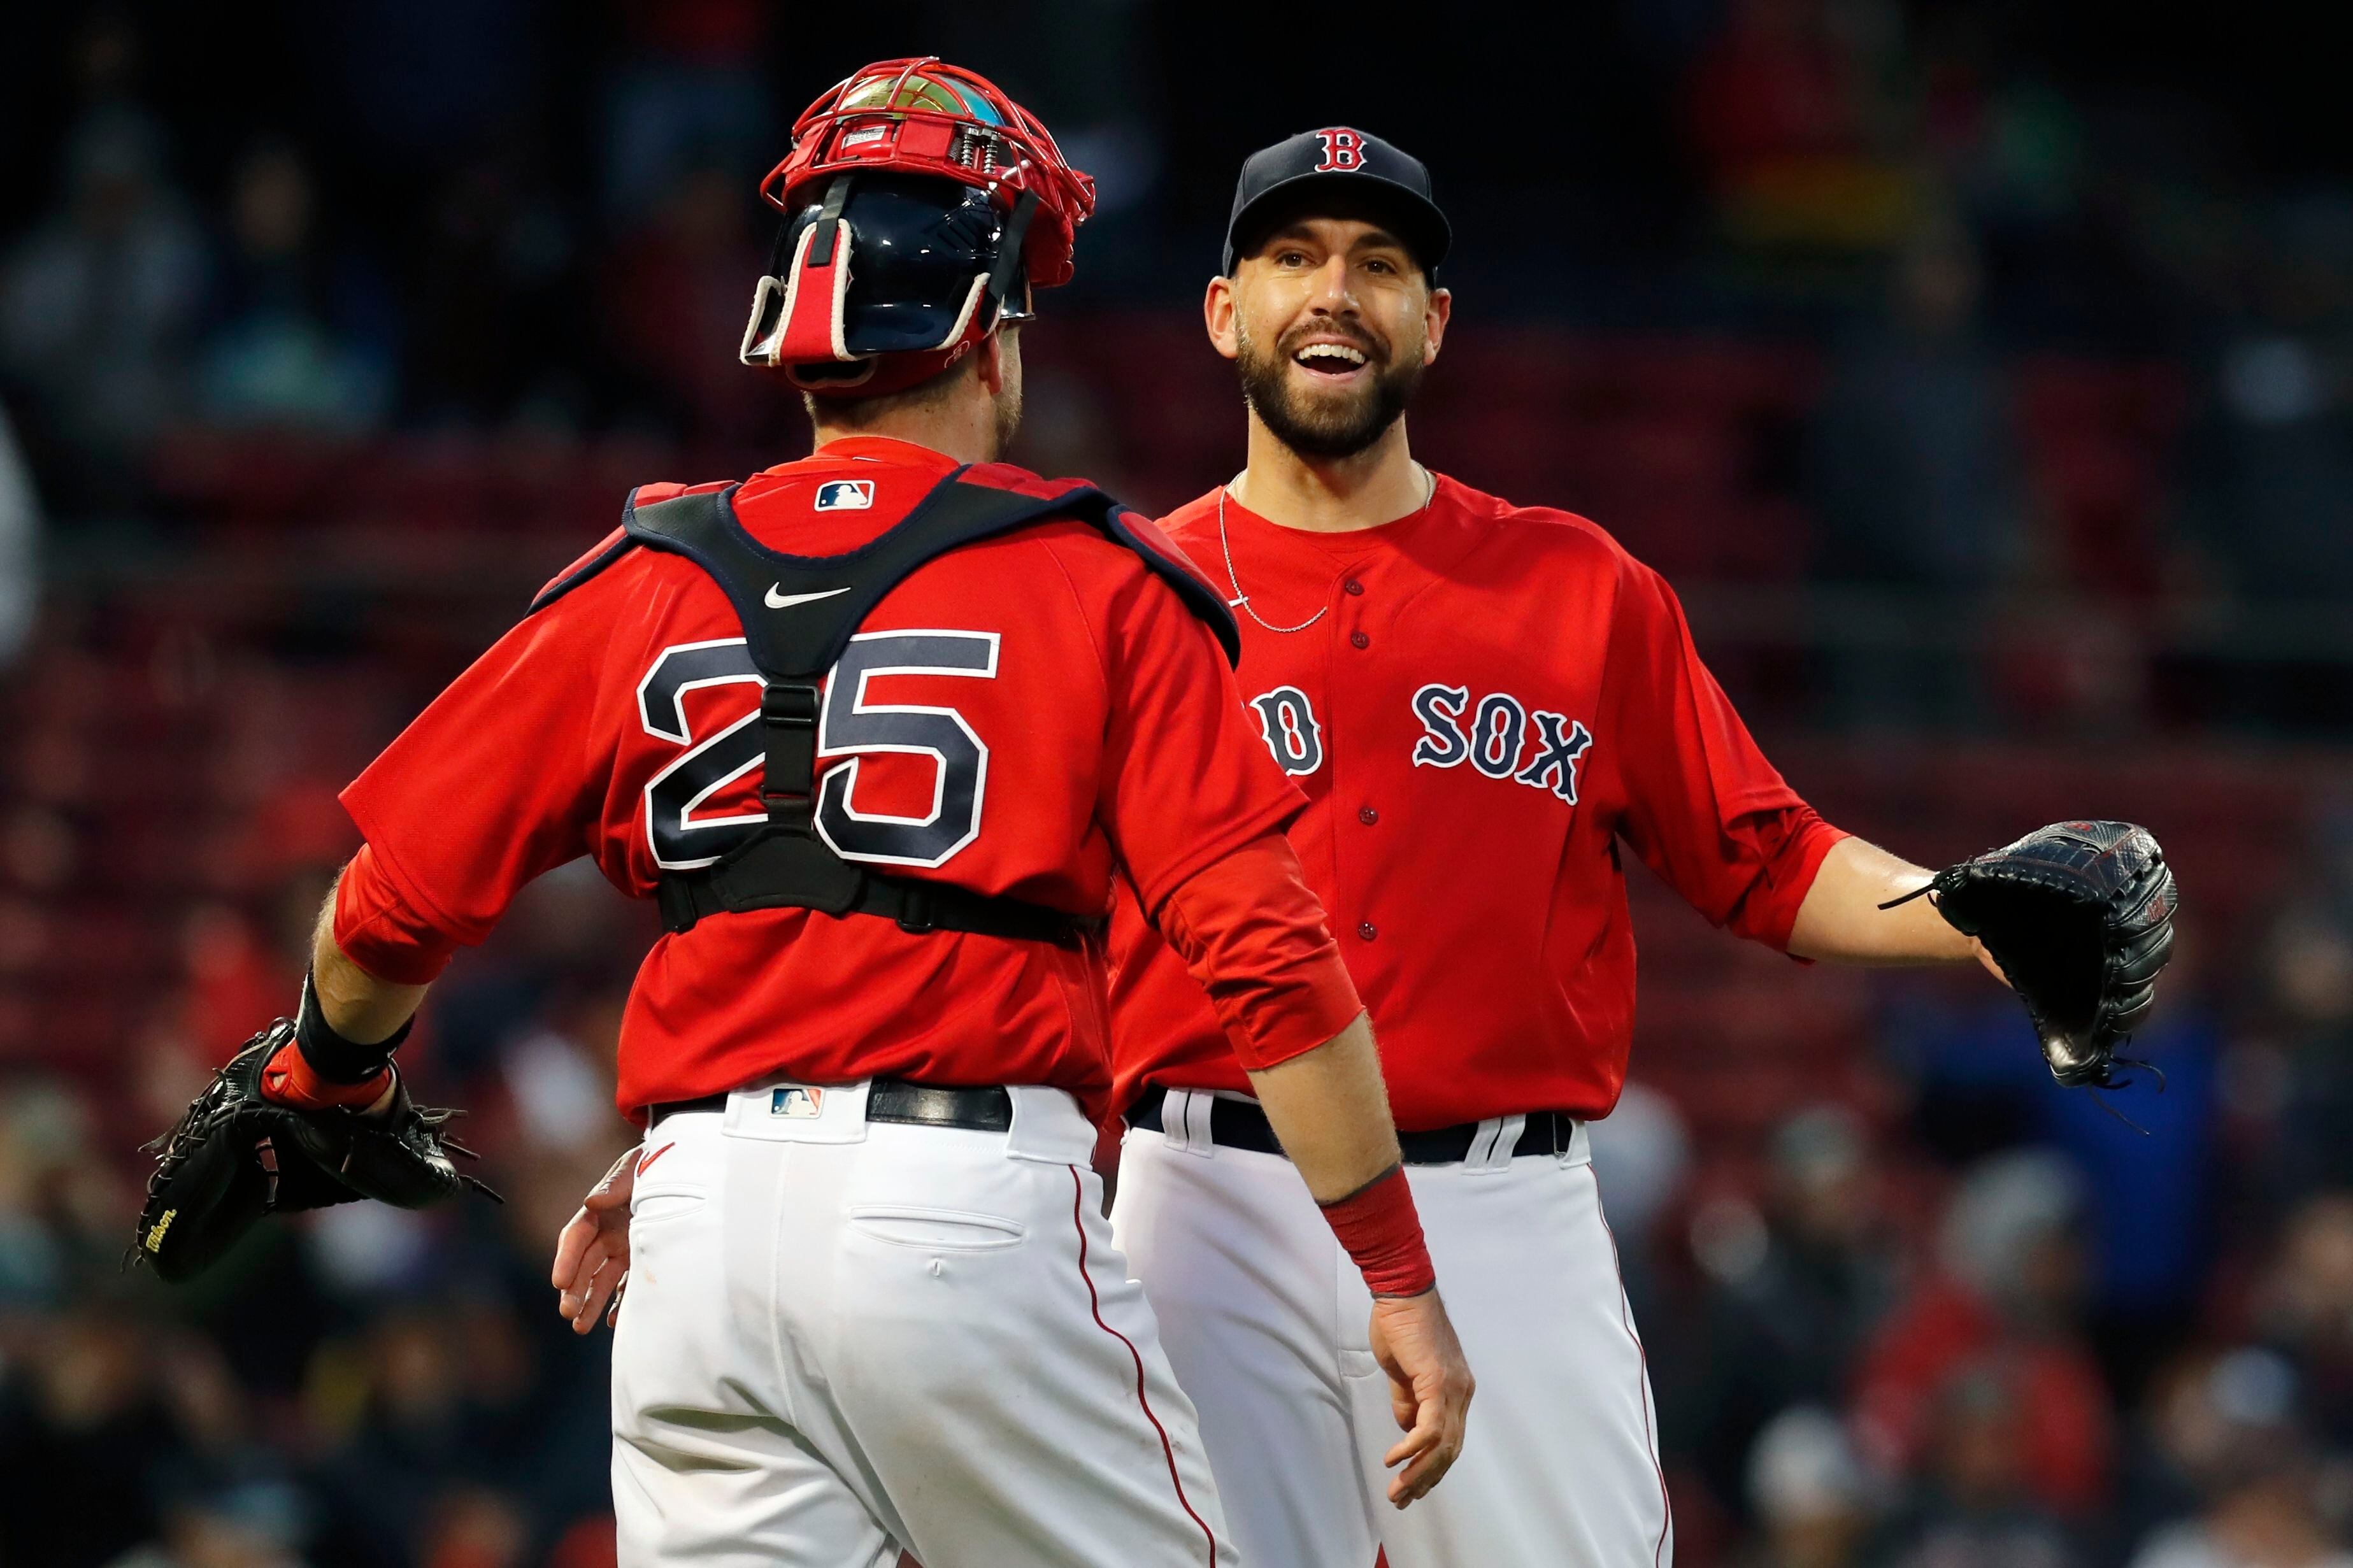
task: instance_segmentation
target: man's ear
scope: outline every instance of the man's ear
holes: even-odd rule
[[[1007,368],[1004,343],[1005,332],[1001,330],[988,333],[975,350],[976,373],[983,387],[992,398],[1001,395],[1005,387]]]
[[[1240,347],[1233,279],[1217,275],[1208,283],[1204,303],[1205,323],[1211,344],[1222,357],[1231,360],[1238,358]]]
[[[1426,312],[1425,345],[1423,357],[1425,365],[1431,363],[1438,357],[1451,316],[1451,295],[1450,290],[1440,288],[1431,291]]]

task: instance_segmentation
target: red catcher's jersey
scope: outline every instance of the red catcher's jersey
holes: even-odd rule
[[[846,855],[910,876],[1089,914],[1107,910],[1115,865],[1155,903],[1196,870],[1291,820],[1301,798],[1270,763],[1212,633],[1137,556],[1084,523],[1055,521],[956,549],[913,572],[871,611],[827,691],[820,775],[849,773],[828,833]],[[520,623],[429,707],[343,795],[400,905],[449,939],[478,942],[528,879],[585,853],[625,893],[649,896],[660,867],[707,860],[760,820],[755,712],[761,686],[741,652],[742,627],[717,583],[680,556],[638,548]],[[888,1074],[943,1084],[1047,1083],[1071,1090],[1099,1114],[1110,1083],[1102,952],[946,931],[912,935],[884,918],[775,910],[719,915],[656,942],[636,978],[621,1028],[618,1100],[624,1110],[719,1092],[775,1074],[824,1084]],[[945,457],[897,441],[853,437],[754,477],[734,493],[738,519],[759,542],[788,554],[840,554],[879,536],[955,466]],[[1012,467],[990,464],[965,477],[1042,496],[1064,489]],[[642,502],[677,491],[648,486]]]
[[[1625,1076],[1634,1004],[1635,951],[1617,843],[1621,839],[1711,920],[1767,944],[1785,945],[1799,903],[1837,834],[1809,811],[1764,757],[1697,655],[1670,587],[1589,521],[1556,510],[1522,509],[1441,477],[1427,510],[1373,530],[1332,535],[1280,528],[1226,500],[1221,541],[1216,492],[1164,520],[1170,535],[1226,589],[1227,560],[1259,618],[1303,630],[1278,635],[1244,612],[1240,683],[1262,743],[1310,799],[1290,836],[1374,1021],[1398,1123],[1413,1131],[1549,1108],[1598,1118],[1614,1107]],[[1229,1049],[1181,963],[1124,900],[1114,923],[1114,1049],[1121,1106],[1146,1084],[1244,1090]]]

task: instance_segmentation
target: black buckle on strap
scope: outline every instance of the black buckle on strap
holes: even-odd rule
[[[819,693],[818,687],[809,684],[780,682],[765,687],[762,706],[762,717],[765,724],[775,727],[814,731],[817,720]]]

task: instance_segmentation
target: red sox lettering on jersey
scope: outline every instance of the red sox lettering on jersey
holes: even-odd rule
[[[1549,790],[1570,805],[1577,804],[1577,770],[1592,741],[1583,721],[1526,704],[1508,692],[1482,697],[1472,710],[1469,688],[1432,681],[1413,692],[1410,706],[1425,730],[1409,754],[1413,765],[1451,769],[1468,763],[1482,775]],[[1273,758],[1285,773],[1295,776],[1314,773],[1323,763],[1322,727],[1308,696],[1293,686],[1282,686],[1250,700]]]
[[[1414,765],[1451,769],[1467,762],[1482,775],[1549,790],[1570,805],[1577,805],[1577,767],[1593,741],[1583,721],[1540,708],[1532,710],[1509,692],[1482,696],[1466,727],[1464,718],[1471,696],[1469,688],[1432,683],[1415,691],[1412,707],[1427,731],[1411,753]],[[1524,759],[1523,741],[1533,742]]]
[[[1313,774],[1323,765],[1322,729],[1308,696],[1295,687],[1282,686],[1250,700],[1260,720],[1262,735],[1274,760],[1287,775]]]
[[[1769,944],[1783,944],[1815,869],[1839,835],[1802,805],[1762,755],[1694,650],[1672,590],[1591,522],[1559,511],[1517,508],[1442,478],[1423,511],[1372,530],[1330,534],[1276,527],[1214,493],[1167,519],[1168,532],[1197,561],[1234,563],[1229,598],[1249,598],[1240,679],[1261,739],[1311,804],[1290,832],[1310,885],[1324,903],[1374,1021],[1399,1125],[1419,1130],[1544,1109],[1605,1115],[1621,1088],[1632,1017],[1634,949],[1617,844],[1621,840],[1711,919]],[[1118,1096],[1124,1102],[1145,1086],[1240,1090],[1245,1084],[1185,971],[1128,907],[1114,930],[1113,1033]]]

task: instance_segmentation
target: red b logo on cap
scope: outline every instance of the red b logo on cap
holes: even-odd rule
[[[1365,163],[1363,150],[1364,138],[1361,133],[1350,128],[1331,128],[1315,132],[1323,146],[1324,157],[1313,172],[1361,172]]]

